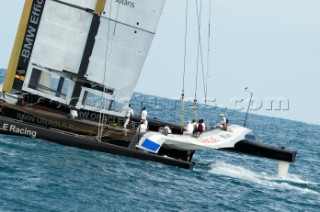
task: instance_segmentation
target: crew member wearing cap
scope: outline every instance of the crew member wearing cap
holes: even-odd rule
[[[227,118],[223,115],[225,114],[220,114],[220,116],[219,116],[221,120],[220,125],[219,123],[218,127],[223,130],[227,130]]]

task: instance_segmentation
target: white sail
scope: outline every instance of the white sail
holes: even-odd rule
[[[131,99],[134,88],[137,82],[150,47],[162,12],[165,0],[155,0],[151,1],[147,0],[125,1],[113,1],[108,1],[105,8],[105,12],[102,16],[98,33],[96,37],[93,52],[90,58],[89,66],[87,71],[86,78],[90,81],[95,82],[107,88],[112,91],[111,99],[119,104],[118,109],[121,108],[121,104]],[[86,107],[80,101],[79,107]],[[81,95],[80,99],[83,99]]]
[[[36,38],[26,73],[26,77],[22,89],[26,91],[65,104],[73,104],[76,108],[97,111],[117,115],[124,115],[126,103],[131,97],[150,47],[166,0],[133,0],[129,1],[119,0],[108,0],[100,17],[93,13],[98,0],[84,0],[80,1],[72,0],[55,1],[47,0],[45,4]]]
[[[25,82],[23,86],[23,90],[41,96],[51,99],[54,97],[54,100],[66,104],[69,102],[72,85],[71,76],[64,81],[69,83],[69,95],[64,95],[60,97],[56,96],[55,90],[52,86],[52,80],[41,81],[42,75],[47,75],[47,78],[53,79],[64,71],[75,74],[77,74],[79,69],[80,64],[84,50],[93,14],[87,12],[83,9],[79,8],[79,6],[86,8],[89,6],[95,1],[85,1],[87,2],[91,2],[90,5],[86,5],[81,1],[75,5],[67,5],[52,1],[47,1],[45,5],[40,24],[34,46],[27,71]],[[73,3],[77,1],[65,1],[63,2]],[[41,75],[37,81],[36,79],[36,75]],[[48,90],[45,93],[44,89]]]
[[[35,64],[52,69],[60,71],[65,70],[76,74],[78,71],[88,34],[92,18],[92,14],[80,9],[52,1],[47,1],[42,17],[41,22],[30,62],[31,65]],[[33,68],[29,66],[29,71]]]
[[[97,0],[59,0],[60,2],[64,2],[71,5],[78,6],[78,7],[85,8],[93,10],[95,9],[97,2]]]

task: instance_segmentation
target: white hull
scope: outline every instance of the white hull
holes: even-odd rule
[[[137,148],[157,153],[161,146],[164,145],[168,146],[172,148],[186,151],[191,150],[204,150],[213,149],[211,150],[226,148],[233,148],[237,142],[241,141],[246,139],[245,136],[253,132],[249,129],[245,128],[238,125],[229,125],[227,131],[222,130],[218,129],[210,130],[202,133],[198,136],[171,134],[166,135],[156,132],[149,132],[145,133],[139,141]]]

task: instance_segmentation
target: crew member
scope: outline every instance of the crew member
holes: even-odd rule
[[[143,122],[142,120],[141,123],[138,127],[137,129],[137,133],[140,133],[148,131],[147,130],[147,126],[146,121]]]
[[[143,107],[143,109],[141,113],[141,123],[146,124],[144,125],[148,126],[147,116],[147,112],[146,107]]]
[[[125,116],[126,119],[123,126],[124,128],[125,130],[130,120],[130,117],[134,116],[134,113],[132,109],[131,110],[131,106],[129,103],[129,107],[127,109]]]
[[[163,129],[165,134],[165,135],[172,134],[172,132],[170,128],[166,125],[165,125]]]
[[[182,134],[188,135],[192,135],[194,130],[194,127],[192,123],[190,122],[192,121],[188,121],[186,126],[185,129],[184,133]]]
[[[193,133],[197,132],[198,128],[198,124],[196,120],[194,119],[193,118],[192,124],[194,129]]]
[[[200,133],[204,131],[205,131],[205,124],[203,119],[200,119],[199,121],[198,132],[200,132]]]
[[[220,116],[219,116],[221,120],[220,124],[219,124],[216,126],[222,130],[227,130],[228,119],[226,118],[224,114],[220,114]]]

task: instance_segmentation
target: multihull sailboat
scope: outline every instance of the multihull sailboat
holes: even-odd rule
[[[151,44],[166,0],[132,0],[128,1],[114,0],[93,0],[89,1],[63,0],[26,0],[5,80],[2,86],[0,106],[0,132],[6,134],[45,139],[59,144],[115,154],[143,160],[148,160],[189,169],[193,168],[195,164],[191,159],[196,150],[223,150],[241,153],[288,162],[295,161],[296,152],[263,144],[257,141],[250,129],[236,125],[231,125],[224,129],[214,129],[199,133],[185,135],[180,126],[155,120],[148,120],[148,130],[139,131],[140,117],[132,117],[127,128],[123,127],[133,91],[138,79]],[[171,133],[166,133],[161,129],[165,126],[169,126]]]

